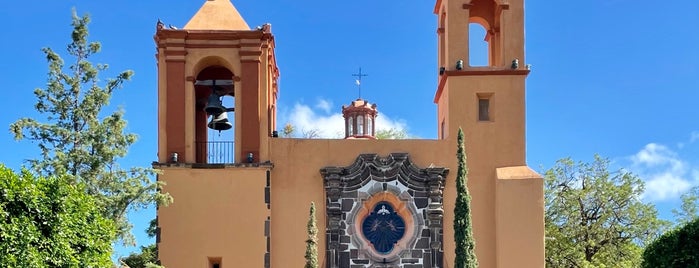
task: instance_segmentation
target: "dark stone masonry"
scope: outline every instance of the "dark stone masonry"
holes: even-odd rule
[[[393,153],[385,157],[380,157],[375,154],[360,154],[352,165],[345,167],[326,167],[321,169],[326,193],[326,268],[432,268],[434,263],[441,268],[443,255],[442,246],[443,212],[443,191],[448,169],[441,167],[420,168],[411,163],[408,153]],[[403,237],[399,243],[390,253],[378,253],[373,246],[361,232],[357,232],[355,227],[362,224],[357,216],[364,202],[377,194],[392,194],[408,209],[411,218],[405,220],[411,221],[410,237]]]

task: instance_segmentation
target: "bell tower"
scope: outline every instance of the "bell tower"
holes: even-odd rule
[[[271,184],[270,141],[276,122],[277,81],[279,73],[276,62],[274,37],[268,24],[251,29],[237,10],[229,0],[202,0],[203,5],[184,27],[180,28],[158,21],[154,38],[157,47],[158,85],[158,161],[152,165],[163,172],[157,176],[159,181],[164,182],[163,191],[168,192],[176,201],[165,207],[159,207],[157,213],[158,232],[156,237],[160,262],[167,267],[269,267],[270,220],[271,216],[269,198]]]
[[[434,100],[437,105],[438,138],[449,141],[455,141],[458,128],[462,128],[465,135],[469,172],[468,186],[473,197],[472,208],[477,254],[481,267],[543,267],[543,189],[541,177],[525,165],[525,80],[530,71],[526,64],[524,49],[524,0],[437,0],[434,11],[438,19],[438,59],[439,69],[438,84]],[[469,59],[475,51],[469,51],[470,25],[476,23],[484,28],[488,62],[487,66],[469,66]],[[518,248],[532,248],[534,253],[527,256],[518,253]],[[522,193],[530,196],[524,199]]]
[[[155,38],[157,49],[159,91],[159,150],[158,157],[160,163],[171,162],[204,164],[244,162],[262,162],[269,160],[268,141],[276,124],[276,109],[278,70],[274,53],[274,40],[269,23],[251,30],[229,0],[208,0],[182,29],[158,23]]]

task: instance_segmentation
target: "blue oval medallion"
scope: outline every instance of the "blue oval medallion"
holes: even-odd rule
[[[377,252],[384,254],[389,253],[393,248],[396,242],[400,240],[405,233],[405,222],[394,210],[390,203],[386,202],[378,202],[373,210],[364,220],[362,224],[362,232],[366,239],[370,241]]]

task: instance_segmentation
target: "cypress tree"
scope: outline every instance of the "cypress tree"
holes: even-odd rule
[[[318,268],[318,263],[317,240],[317,236],[318,230],[316,225],[315,210],[315,206],[314,202],[311,202],[309,217],[307,225],[308,240],[307,238],[306,243],[306,249],[305,256],[306,262],[304,268]]]
[[[474,268],[478,266],[477,259],[475,253],[475,241],[472,228],[470,205],[471,198],[468,191],[467,184],[467,175],[468,171],[466,163],[466,157],[464,141],[464,133],[459,127],[457,141],[458,145],[457,152],[458,163],[456,187],[457,193],[456,202],[454,212],[455,215],[454,220],[455,244],[455,255],[454,268]]]

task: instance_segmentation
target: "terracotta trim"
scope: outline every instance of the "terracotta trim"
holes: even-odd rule
[[[435,96],[433,100],[434,104],[438,103],[439,99],[440,98],[444,87],[446,83],[446,80],[447,76],[445,71],[445,74],[441,75],[440,78]]]
[[[441,6],[442,0],[437,0],[435,4],[435,6],[433,12],[435,14],[439,14],[439,10]]]
[[[262,51],[251,51],[241,50],[240,52],[239,50],[239,55],[242,56],[260,56],[262,55]]]
[[[530,70],[522,69],[500,69],[481,68],[477,69],[453,70],[444,72],[446,76],[467,76],[488,75],[528,75],[530,72]]]
[[[457,70],[447,71],[442,75],[440,77],[439,83],[433,101],[434,103],[438,103],[438,101],[441,96],[444,87],[446,83],[447,77],[452,76],[475,76],[498,75],[528,75],[530,72],[530,70],[516,69],[518,70],[506,69],[471,69],[469,70]]]
[[[178,41],[180,40],[183,42],[167,42],[172,40],[164,40],[157,45],[162,48],[183,48],[185,47],[185,43],[184,40],[178,39]]]
[[[262,43],[260,42],[247,42],[245,43],[241,42],[240,45],[242,47],[261,47],[262,45]]]
[[[439,34],[443,34],[445,33],[445,29],[444,27],[441,27],[437,28],[437,33]]]
[[[186,48],[240,48],[240,45],[238,44],[186,44]]]
[[[182,30],[164,29],[158,29],[156,32],[156,37],[163,39],[176,38],[186,38],[187,36],[187,32]]]
[[[185,50],[165,50],[165,53],[164,53],[166,57],[169,56],[185,56],[189,53]]]
[[[183,30],[161,29],[156,32],[155,40],[162,40],[174,38],[194,40],[234,40],[243,39],[266,40],[272,40],[274,36],[270,33],[265,33],[257,30],[243,31],[221,30]]]
[[[151,165],[153,168],[162,169],[172,169],[195,168],[209,169],[224,168],[237,168],[260,169],[266,169],[270,170],[273,169],[274,165],[272,162],[255,163],[245,163],[241,162],[239,163],[217,164],[195,163],[164,163],[152,162]]]

